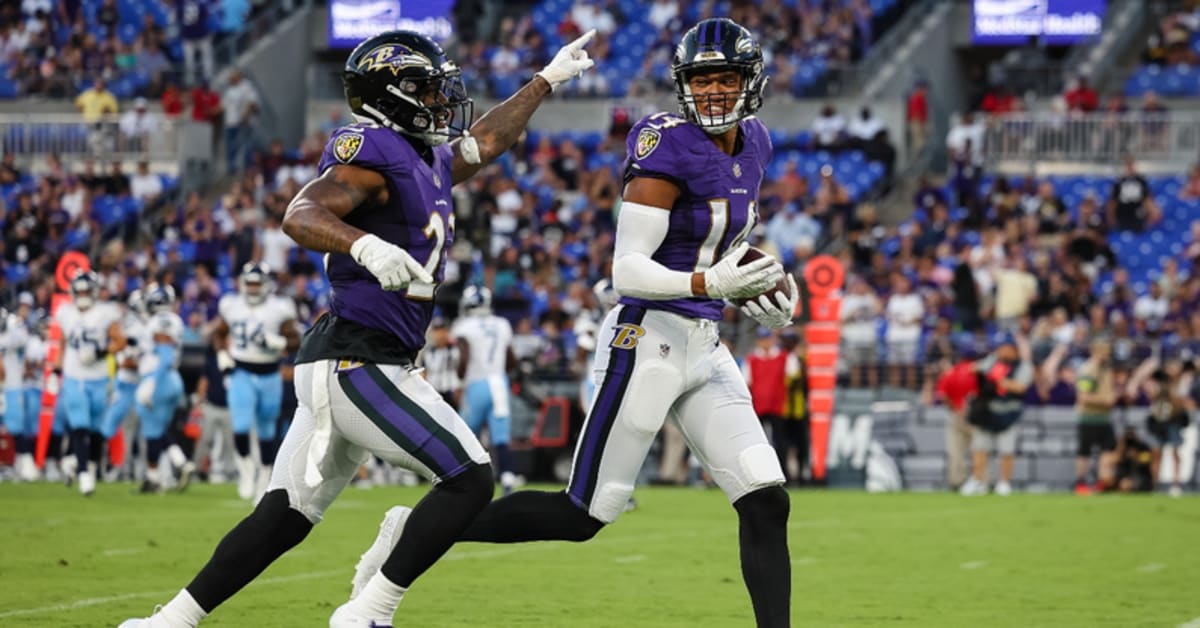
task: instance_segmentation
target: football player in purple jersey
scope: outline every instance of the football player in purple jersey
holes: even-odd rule
[[[192,627],[262,572],[273,561],[304,538],[369,455],[420,472],[433,482],[433,488],[413,510],[403,509],[402,532],[350,602],[334,610],[331,628],[386,627],[410,584],[444,554],[494,494],[490,459],[464,421],[421,376],[414,362],[432,315],[434,295],[454,233],[451,186],[468,178],[512,146],[539,104],[555,89],[594,65],[583,48],[595,33],[590,32],[566,46],[528,84],[472,124],[472,104],[463,87],[460,69],[433,40],[414,32],[392,31],[367,39],[352,52],[344,69],[345,96],[358,121],[333,133],[319,164],[320,176],[302,189],[286,211],[283,228],[302,247],[326,253],[327,273],[333,289],[330,311],[304,335],[294,370],[299,408],[281,445],[268,488],[252,513],[229,532],[193,581],[151,618],[127,620],[122,627]]]
[[[744,241],[757,222],[757,195],[773,153],[766,127],[752,115],[760,108],[765,80],[761,48],[749,31],[728,19],[706,19],[686,32],[671,65],[681,112],[651,114],[632,128],[627,141],[628,161],[616,235],[612,282],[621,298],[599,329],[594,371],[597,389],[578,441],[569,486],[560,492],[519,491],[489,504],[463,534],[460,540],[503,543],[542,540],[586,541],[623,512],[654,437],[667,420],[674,421],[738,513],[742,571],[759,627],[789,626],[791,584],[786,525],[790,507],[780,464],[752,407],[749,392],[729,351],[717,339],[725,299],[750,299],[742,309],[762,325],[778,329],[790,325],[799,292],[788,275],[790,293],[764,294],[785,276],[780,264],[768,255],[739,266],[747,247]],[[385,531],[359,563],[360,575],[388,551],[387,537],[404,524],[393,510],[382,524]]]

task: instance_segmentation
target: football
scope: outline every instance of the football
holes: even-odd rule
[[[742,266],[763,257],[771,257],[769,254],[755,247],[749,247],[739,261],[737,265]],[[786,275],[777,282],[774,287],[763,294],[769,294],[773,296],[777,292],[782,292],[790,298],[792,297],[790,284],[788,283]],[[746,303],[749,299],[730,299],[736,306],[740,307]]]

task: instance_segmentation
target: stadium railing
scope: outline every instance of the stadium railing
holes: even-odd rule
[[[128,161],[175,162],[179,156],[181,120],[159,117],[156,131],[130,137],[120,131],[120,115],[107,116],[95,122],[86,122],[76,113],[24,113],[19,114],[0,114],[0,143],[5,153],[14,153],[24,160],[36,164],[44,157],[55,153],[62,158],[90,158],[106,161]]]
[[[1178,112],[1156,113],[1133,112],[1118,114],[1104,112],[1086,113],[1028,112],[998,115],[989,121],[985,137],[984,153],[988,162],[995,170],[1029,172],[1031,163],[1041,161],[1075,162],[1085,164],[1119,166],[1125,156],[1132,156],[1143,164],[1156,164],[1182,172],[1200,156],[1200,112]]]

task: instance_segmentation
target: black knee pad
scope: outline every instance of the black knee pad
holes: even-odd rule
[[[439,490],[471,497],[478,500],[480,509],[492,499],[494,488],[492,467],[488,465],[473,463],[460,473],[450,478],[445,479],[438,483],[434,490]]]
[[[790,512],[790,497],[786,490],[780,486],[771,486],[756,490],[742,497],[735,502],[734,506],[740,517],[748,521],[760,522],[785,525]]]

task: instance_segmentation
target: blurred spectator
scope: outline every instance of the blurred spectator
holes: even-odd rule
[[[224,130],[227,168],[229,172],[241,173],[245,165],[245,151],[250,148],[254,139],[254,125],[258,114],[259,102],[257,91],[249,82],[243,79],[240,71],[235,69],[230,72],[229,85],[221,96],[224,109]]]
[[[1025,258],[1018,256],[1008,256],[1003,259],[1003,267],[995,272],[996,295],[995,300],[995,318],[998,326],[1002,331],[1013,332],[1018,331],[1021,318],[1027,315],[1031,304],[1038,295],[1038,284],[1034,275],[1028,272]]]
[[[1156,335],[1161,331],[1163,323],[1168,313],[1169,300],[1164,296],[1162,286],[1157,282],[1152,282],[1149,286],[1149,292],[1138,297],[1134,303],[1133,314],[1135,319],[1143,324],[1147,332]]]
[[[209,21],[209,3],[204,0],[176,0],[175,9],[176,22],[179,26],[183,42],[183,49],[185,80],[193,85],[198,80],[210,80],[214,73],[213,44]],[[197,75],[197,54],[199,58],[200,71]]]
[[[182,93],[174,82],[170,82],[165,87],[160,100],[164,115],[173,120],[182,116],[185,106]]]
[[[837,150],[841,148],[844,134],[846,130],[846,120],[838,114],[831,104],[826,104],[822,109],[820,115],[814,119],[812,126],[812,148],[816,150]]]
[[[190,97],[192,108],[192,121],[211,123],[215,125],[221,122],[222,107],[221,96],[216,91],[211,89],[207,81],[200,81],[190,90]]]
[[[1111,361],[1111,346],[1103,340],[1096,340],[1091,343],[1088,359],[1080,369],[1077,382],[1078,444],[1075,492],[1082,495],[1090,494],[1093,489],[1089,487],[1087,480],[1092,452],[1098,450],[1097,475],[1094,491],[1101,492],[1111,489],[1114,483],[1116,439],[1111,416],[1112,409],[1117,404],[1117,393]]]
[[[913,152],[919,152],[927,139],[929,115],[928,106],[928,84],[922,80],[917,82],[908,97],[906,105],[906,118]]]
[[[1185,201],[1190,200],[1200,199],[1200,163],[1192,165],[1188,172],[1186,184],[1181,187],[1178,194],[1178,198]]]
[[[872,389],[878,387],[878,371],[876,367],[878,354],[877,325],[882,309],[878,298],[863,278],[851,274],[848,286],[848,293],[842,300],[841,306],[842,336],[844,351],[843,357],[849,369],[850,387],[855,388],[868,387]]]
[[[678,0],[653,0],[648,14],[647,19],[657,30],[662,31],[667,29],[668,25],[680,16],[680,9]]]
[[[851,120],[846,128],[852,148],[861,148],[873,141],[880,132],[886,130],[883,121],[874,115],[869,107],[863,106],[858,117]]]
[[[946,148],[952,160],[958,162],[963,162],[975,166],[982,166],[985,126],[981,123],[976,121],[973,112],[964,112],[947,133]]]
[[[1017,436],[1016,423],[1020,420],[1024,404],[1023,399],[1026,391],[1033,382],[1033,368],[1030,350],[1026,341],[1009,335],[1002,339],[992,355],[978,363],[979,391],[968,409],[968,420],[973,426],[972,444],[973,454],[972,475],[959,491],[965,496],[987,494],[988,457],[994,450],[1000,457],[999,480],[995,487],[995,494],[1002,496],[1010,495]]]
[[[99,122],[106,115],[118,113],[118,104],[114,95],[108,90],[104,79],[96,79],[91,87],[81,92],[75,99],[75,107],[79,110],[84,121],[91,123]]]
[[[1149,185],[1145,178],[1138,173],[1136,164],[1132,157],[1125,157],[1125,174],[1114,182],[1109,198],[1107,210],[1109,223],[1124,231],[1143,232],[1148,225],[1156,223],[1162,215],[1152,196]]]
[[[594,29],[601,35],[610,35],[616,28],[616,23],[612,14],[606,7],[602,7],[599,3],[586,0],[577,0],[571,10],[570,15],[571,20],[582,33]]]
[[[1089,86],[1086,78],[1081,75],[1068,82],[1064,96],[1069,111],[1090,112],[1096,111],[1099,106],[1098,94]]]
[[[268,212],[258,241],[261,245],[262,261],[273,269],[280,270],[288,269],[287,263],[289,252],[298,245],[283,232],[281,225],[281,217],[274,213]]]
[[[1146,442],[1139,438],[1135,427],[1127,426],[1124,433],[1118,442],[1115,456],[1117,460],[1116,479],[1118,490],[1124,493],[1135,492],[1150,492],[1154,485],[1152,460],[1153,456],[1152,450]]]
[[[140,152],[147,150],[150,142],[150,138],[159,132],[161,124],[157,114],[147,110],[148,104],[146,98],[138,97],[135,101],[134,109],[127,112],[121,116],[119,127],[122,144],[127,151]]]
[[[138,164],[136,174],[130,178],[130,195],[139,200],[146,206],[153,204],[163,193],[162,181],[159,176],[150,172],[148,162],[142,160]]]
[[[898,272],[892,278],[893,291],[887,302],[886,311],[887,323],[886,338],[890,385],[894,387],[915,387],[917,374],[916,369],[921,331],[921,323],[925,315],[925,309],[922,297],[912,291],[912,283],[909,278]]]

